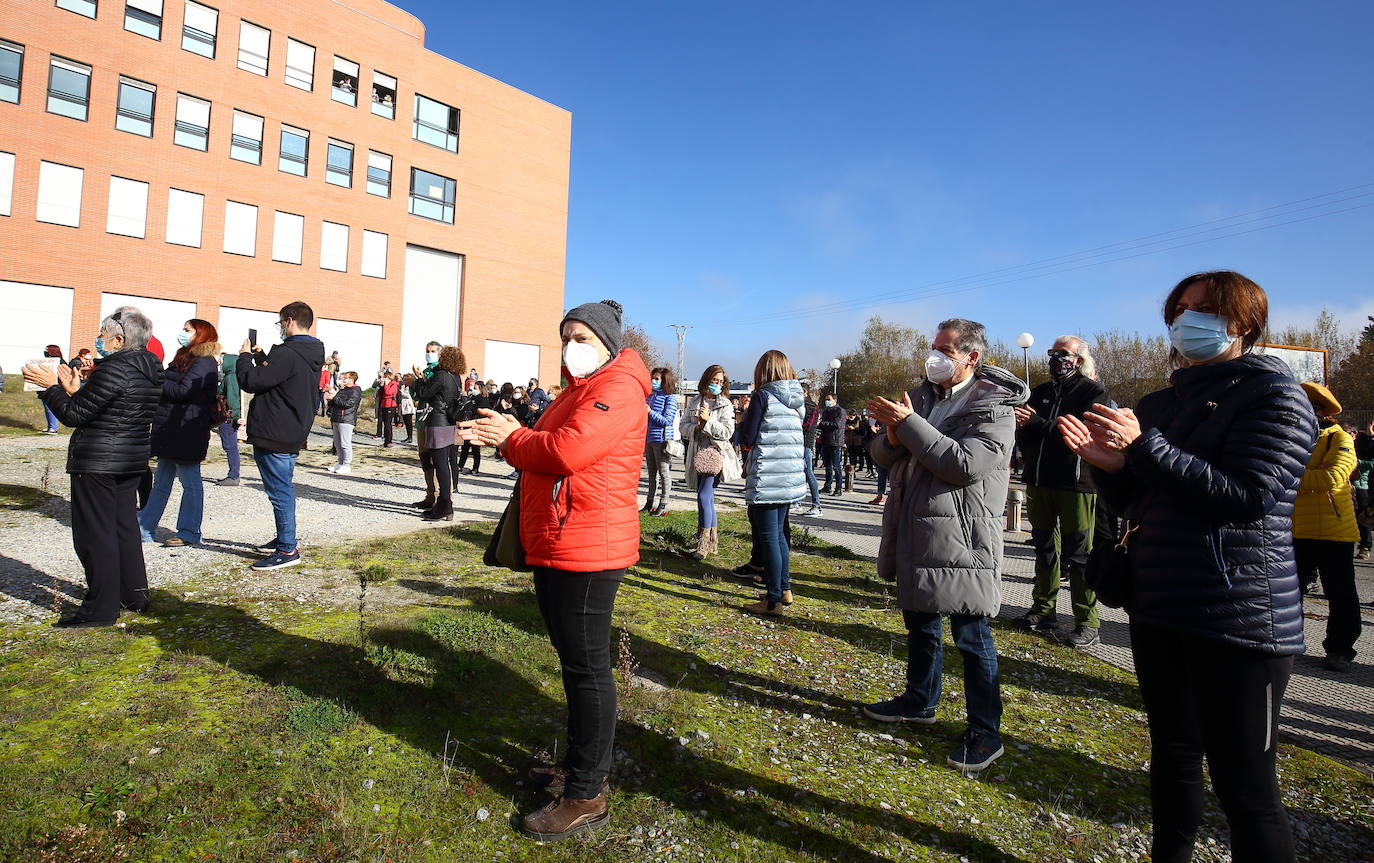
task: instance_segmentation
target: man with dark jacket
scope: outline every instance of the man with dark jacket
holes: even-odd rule
[[[1089,469],[1067,446],[1057,428],[1059,416],[1081,416],[1095,404],[1107,403],[1106,390],[1095,379],[1095,366],[1087,346],[1076,336],[1060,336],[1047,353],[1051,380],[1032,389],[1028,405],[1016,407],[1017,441],[1024,458],[1023,477],[1026,484],[1026,505],[1036,557],[1031,609],[1019,619],[1029,629],[1056,634],[1056,603],[1062,572],[1069,578],[1075,622],[1074,630],[1057,633],[1058,639],[1077,648],[1099,643],[1099,621],[1096,596],[1089,587],[1085,576],[1091,550],[1097,497]]]
[[[235,372],[241,389],[255,395],[249,406],[248,439],[266,492],[272,504],[277,533],[271,542],[259,546],[260,551],[272,553],[251,566],[256,570],[267,570],[297,565],[301,560],[296,538],[296,497],[293,482],[295,463],[313,427],[315,398],[325,357],[323,342],[307,333],[314,321],[313,310],[303,302],[294,302],[281,309],[279,324],[282,342],[268,353],[245,340]]]
[[[843,491],[843,453],[845,429],[848,415],[845,409],[839,406],[835,394],[831,393],[826,396],[818,421],[819,439],[818,443],[822,447],[823,459],[825,466],[825,483],[821,491],[838,497]]]

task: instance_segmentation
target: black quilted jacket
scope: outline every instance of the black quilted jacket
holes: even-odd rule
[[[1127,449],[1127,468],[1114,474],[1092,469],[1104,504],[1140,527],[1128,542],[1132,553],[1132,595],[1126,606],[1132,619],[1276,655],[1300,654],[1304,647],[1300,594],[1292,543],[1292,514],[1296,491],[1316,438],[1316,421],[1309,402],[1283,362],[1273,357],[1247,355],[1227,362],[1181,369],[1171,375],[1171,387],[1146,396],[1136,410],[1144,433]]]
[[[125,349],[98,360],[85,385],[74,396],[68,396],[59,384],[43,392],[43,401],[62,423],[75,429],[70,441],[67,463],[67,473],[133,474],[146,471],[151,455],[151,425],[161,397],[163,368],[154,355],[143,349]]]
[[[1097,381],[1078,373],[1061,382],[1052,380],[1032,388],[1027,406],[1035,412],[1026,425],[1017,430],[1016,439],[1024,459],[1023,480],[1027,485],[1091,493],[1095,491],[1089,467],[1067,448],[1057,428],[1058,417],[1068,415],[1080,416],[1095,403],[1107,403],[1106,390]]]

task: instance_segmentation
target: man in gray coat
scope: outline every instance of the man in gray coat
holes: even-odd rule
[[[946,761],[963,772],[979,772],[1004,753],[1000,738],[1001,701],[997,657],[987,619],[999,611],[1002,552],[1002,520],[1009,480],[1009,460],[1015,433],[1014,408],[1027,402],[1028,388],[1019,378],[997,367],[984,364],[987,348],[985,328],[977,322],[956,318],[941,322],[926,364],[926,381],[904,395],[900,404],[881,397],[867,403],[868,410],[888,431],[869,444],[874,462],[889,470],[889,487],[878,559],[879,574],[895,584],[908,635],[907,687],[902,695],[864,708],[866,716],[884,722],[934,723],[941,690],[942,650],[942,615],[948,615],[956,646],[962,652],[968,727]]]

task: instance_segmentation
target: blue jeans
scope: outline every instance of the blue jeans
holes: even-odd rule
[[[887,489],[889,473],[887,468],[878,466],[876,470],[877,476],[877,493],[879,497],[885,496]]]
[[[241,464],[237,435],[238,423],[231,419],[220,425],[218,429],[221,442],[228,464],[227,477],[236,479],[240,478]]]
[[[826,490],[843,490],[843,477],[842,446],[825,446],[822,451],[825,464],[825,479],[824,486]],[[834,482],[832,487],[832,474]]]
[[[46,419],[48,431],[58,431],[59,423],[53,412],[47,407],[46,403],[43,403],[43,408]]]
[[[764,569],[764,577],[768,601],[773,604],[781,601],[783,591],[790,590],[790,554],[784,530],[784,522],[791,504],[750,504],[747,509],[757,551]]]
[[[188,543],[199,543],[202,539],[201,529],[203,516],[204,502],[200,463],[177,463],[165,458],[158,458],[152,488],[146,503],[138,513],[138,520],[142,541],[154,542],[154,534],[168,502],[174,478],[181,485],[181,497],[177,521],[176,536]]]
[[[965,701],[969,728],[999,741],[1002,704],[997,656],[987,617],[980,615],[949,614],[950,624],[955,643],[963,658]],[[943,664],[942,619],[940,614],[903,610],[903,616],[908,632],[907,698],[911,699],[918,710],[934,709],[939,703]]]
[[[277,534],[275,539],[278,551],[289,553],[297,549],[296,527],[296,499],[293,478],[298,453],[278,453],[267,451],[255,446],[253,453],[265,491],[272,505]]]
[[[809,448],[804,449],[804,466],[806,479],[810,490],[811,498],[813,507],[820,508],[820,503],[819,488],[813,465],[814,458],[813,451]]]
[[[697,480],[698,530],[714,528],[718,525],[714,499],[715,490],[719,475],[704,476],[698,475]]]

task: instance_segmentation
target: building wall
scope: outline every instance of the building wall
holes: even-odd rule
[[[0,39],[25,46],[20,104],[0,103],[0,150],[15,153],[12,215],[0,218],[0,280],[69,287],[74,290],[70,348],[91,344],[98,324],[101,292],[195,302],[200,316],[215,323],[220,306],[274,311],[293,299],[305,300],[321,318],[382,325],[382,357],[406,363],[421,355],[424,343],[400,345],[401,299],[407,243],[463,255],[459,342],[472,366],[483,367],[486,339],[540,344],[542,378],[558,378],[557,324],[562,315],[571,114],[427,50],[421,22],[401,10],[375,0],[309,0],[288,4],[260,0],[206,1],[219,10],[215,59],[181,49],[184,0],[165,0],[160,41],[124,30],[124,0],[100,0],[95,21],[54,6],[52,0],[0,0]],[[72,228],[35,221],[41,160],[84,169],[80,227]],[[50,54],[93,66],[87,122],[45,111]],[[145,239],[105,233],[110,176],[150,183]],[[407,213],[411,165],[456,180],[455,222],[451,226]],[[417,92],[461,109],[457,154],[412,139],[412,96]],[[153,136],[147,139],[114,128],[120,74],[157,85]],[[200,249],[165,243],[169,188],[205,195]],[[207,152],[172,144],[178,91],[212,103]],[[222,252],[226,199],[259,207],[255,258]],[[265,118],[260,166],[229,158],[232,112],[236,108]],[[240,18],[271,30],[268,75],[262,77],[237,67]],[[305,217],[301,265],[272,261],[273,212],[279,210]],[[280,123],[310,130],[309,171],[303,178],[277,170]],[[313,92],[284,84],[287,36],[316,47]],[[325,220],[350,226],[347,273],[320,269],[321,224]],[[360,64],[358,104],[353,107],[331,100],[330,74],[334,54]],[[326,140],[333,137],[354,145],[352,188],[325,183]],[[360,273],[363,229],[388,234],[387,278],[364,277]],[[386,199],[365,192],[368,149],[393,157],[391,197]],[[397,78],[396,118],[391,121],[370,112],[372,70]],[[246,334],[224,332],[221,340],[235,348]]]

